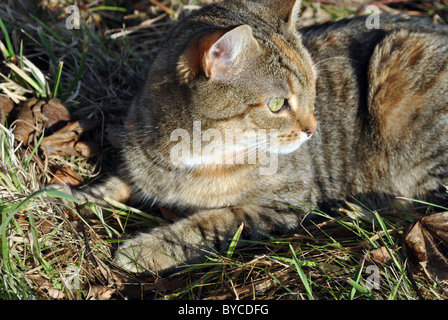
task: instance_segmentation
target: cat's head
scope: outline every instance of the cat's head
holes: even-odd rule
[[[220,162],[219,157],[228,158],[228,154],[213,153],[204,157],[204,151],[223,146],[222,151],[231,153],[266,148],[262,134],[267,133],[266,137],[278,136],[278,149],[273,152],[286,153],[294,151],[314,133],[317,123],[313,113],[315,94],[315,73],[310,56],[301,43],[296,24],[300,7],[300,0],[268,0],[258,1],[241,0],[218,3],[194,13],[174,29],[151,68],[143,97],[140,101],[141,119],[147,126],[155,129],[160,148],[173,145],[183,137],[180,130],[189,135],[190,159],[184,159],[184,165],[201,165],[199,158]],[[237,141],[231,147],[224,137],[232,130],[243,131],[246,144]],[[194,148],[194,124],[208,137],[200,136],[201,149]],[[164,143],[161,139],[171,139]]]

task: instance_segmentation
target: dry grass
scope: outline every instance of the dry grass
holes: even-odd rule
[[[115,168],[114,129],[120,126],[127,107],[144,79],[145,71],[157,52],[157,45],[185,9],[192,9],[209,1],[162,1],[163,6],[152,1],[78,1],[81,10],[81,28],[69,30],[65,25],[65,8],[74,1],[34,1],[0,2],[0,16],[6,27],[0,34],[3,55],[0,67],[0,94],[8,96],[18,104],[34,96],[44,100],[57,96],[69,109],[73,118],[100,118],[102,125],[89,134],[101,145],[101,152],[89,159],[82,156],[50,156],[40,149],[38,136],[24,148],[15,141],[11,124],[4,122],[0,128],[0,212],[1,216],[0,299],[119,299],[123,298],[168,299],[414,299],[421,297],[432,299],[447,299],[446,288],[427,277],[408,261],[401,240],[406,227],[421,216],[392,213],[373,223],[354,220],[345,215],[337,219],[324,218],[322,222],[288,238],[257,242],[224,256],[211,251],[207,263],[191,267],[186,271],[165,279],[131,275],[113,266],[112,257],[117,242],[124,234],[152,226],[154,221],[137,209],[119,205],[108,208],[91,207],[90,215],[81,214],[84,208],[57,204],[65,195],[55,192],[45,192],[41,189],[51,181],[56,168],[72,168],[89,184]],[[331,1],[305,2],[304,25],[357,14],[362,6],[330,5]],[[433,2],[409,1],[391,6],[379,5],[385,11],[405,11],[420,15],[430,15],[435,22],[447,22],[447,1]],[[381,281],[380,289],[366,290],[368,263],[378,266]],[[26,59],[33,63],[32,67],[22,68],[28,76],[38,82],[35,87],[8,66],[8,62],[18,66]],[[376,256],[379,251],[388,253],[388,259]]]

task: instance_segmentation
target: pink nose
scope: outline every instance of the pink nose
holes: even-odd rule
[[[313,126],[309,127],[302,131],[305,132],[308,136],[309,137],[317,130],[317,126]]]

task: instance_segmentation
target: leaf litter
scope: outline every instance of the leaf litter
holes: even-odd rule
[[[47,101],[39,100],[36,98],[31,98],[17,107],[18,111],[17,116],[10,120],[14,128],[13,132],[17,141],[21,142],[23,146],[27,147],[30,140],[38,139],[42,134],[44,136],[39,146],[48,156],[54,155],[65,156],[80,154],[87,157],[92,156],[98,152],[99,148],[95,140],[85,141],[80,141],[82,134],[92,130],[99,125],[98,119],[82,119],[75,121],[71,121],[71,117],[67,108],[57,99],[51,99]]]
[[[405,237],[406,243],[417,260],[420,266],[429,277],[434,280],[446,283],[448,282],[448,212],[441,212],[424,217],[413,225]]]
[[[359,259],[386,268],[391,268],[393,258],[398,254],[398,249],[385,246],[384,233],[375,232],[365,237],[358,236],[362,228],[351,222],[351,218],[324,222],[290,237],[252,244],[228,257],[209,255],[213,263],[191,266],[190,270],[167,278],[162,278],[142,274],[130,275],[114,267],[110,260],[112,246],[101,222],[93,217],[82,216],[75,210],[44,201],[26,206],[26,210],[17,213],[17,229],[11,229],[8,237],[12,255],[25,254],[29,251],[28,244],[36,241],[27,232],[39,235],[38,241],[43,245],[59,242],[64,244],[53,251],[50,246],[40,254],[32,251],[34,261],[26,275],[27,279],[34,282],[34,291],[40,298],[59,299],[82,299],[103,300],[125,298],[139,299],[143,298],[246,299],[295,299],[313,296],[330,299],[342,297],[333,292],[346,290],[352,271],[359,267]],[[90,173],[82,170],[82,159],[97,156],[103,152],[96,139],[91,138],[90,132],[97,130],[101,122],[97,116],[84,118],[75,109],[72,114],[60,99],[30,97],[31,90],[9,81],[4,83],[0,87],[10,98],[0,94],[0,124],[12,128],[18,147],[17,151],[32,162],[29,170],[41,170],[24,177],[7,171],[4,176],[11,180],[0,179],[3,186],[2,191],[19,196],[32,193],[39,184],[34,175],[48,175],[48,158],[60,162],[60,166],[51,166],[51,176],[41,179],[46,182],[82,186]],[[179,2],[165,1],[169,3],[169,16],[166,8],[145,4],[144,10],[151,12],[152,17],[127,28],[131,33],[118,25],[114,28],[105,28],[105,34],[111,33],[111,38],[133,41],[133,53],[120,52],[116,54],[101,44],[95,47],[99,40],[92,32],[93,41],[88,41],[88,49],[93,51],[86,59],[86,69],[88,74],[73,92],[70,101],[79,96],[83,102],[91,101],[96,105],[110,105],[106,116],[111,123],[119,122],[125,108],[113,108],[123,104],[119,99],[126,96],[126,103],[134,93],[127,90],[131,80],[140,81],[136,68],[124,67],[124,61],[133,59],[144,52],[137,64],[148,61],[156,51],[160,38],[179,14]],[[446,217],[430,215],[423,217],[415,213],[416,222],[405,237],[410,252],[427,276],[441,282],[446,281]],[[59,272],[68,282],[58,281],[41,272],[49,259],[55,259]],[[110,14],[84,12],[86,21],[92,21],[100,31]],[[120,126],[112,125],[105,129],[112,146],[120,146]],[[8,9],[2,18],[35,28],[16,11]],[[305,20],[312,23],[321,19],[328,20],[329,14],[325,12],[320,18],[308,7]],[[169,209],[159,208],[160,215],[169,221],[176,221],[180,216]],[[104,56],[108,71],[99,72],[94,68],[104,62],[89,58]],[[69,69],[81,67],[76,60],[72,67],[68,62],[63,65],[69,70],[61,74],[79,73]],[[307,291],[296,270],[297,266],[308,278]],[[78,272],[80,289],[75,286],[73,274],[65,274],[68,269]],[[142,229],[141,223],[126,219],[127,227]],[[63,9],[57,1],[48,1],[54,12]],[[78,164],[57,160],[77,156]],[[435,10],[434,21],[443,18],[444,11]],[[122,213],[115,207],[111,216],[119,217]],[[124,220],[112,226],[122,231]],[[56,45],[53,50],[67,51],[66,47]],[[402,236],[401,231],[393,231],[395,240]],[[46,81],[42,73],[38,75],[42,83]],[[69,82],[65,78],[64,87],[72,87]],[[37,209],[31,218],[27,211]],[[106,85],[114,77],[114,86]],[[34,226],[30,224],[30,218],[37,220]],[[301,254],[291,259],[292,252]],[[80,40],[75,40],[69,45],[74,46]],[[353,216],[359,214],[351,207]],[[127,15],[130,22],[135,15]],[[18,174],[22,168],[14,167]],[[49,219],[46,212],[52,212]],[[141,14],[143,9],[134,11]],[[97,83],[103,83],[100,89]]]

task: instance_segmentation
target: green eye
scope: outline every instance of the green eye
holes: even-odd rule
[[[285,104],[286,103],[286,99],[282,98],[275,98],[273,99],[267,100],[267,105],[271,111],[275,113],[276,112],[280,111]]]

